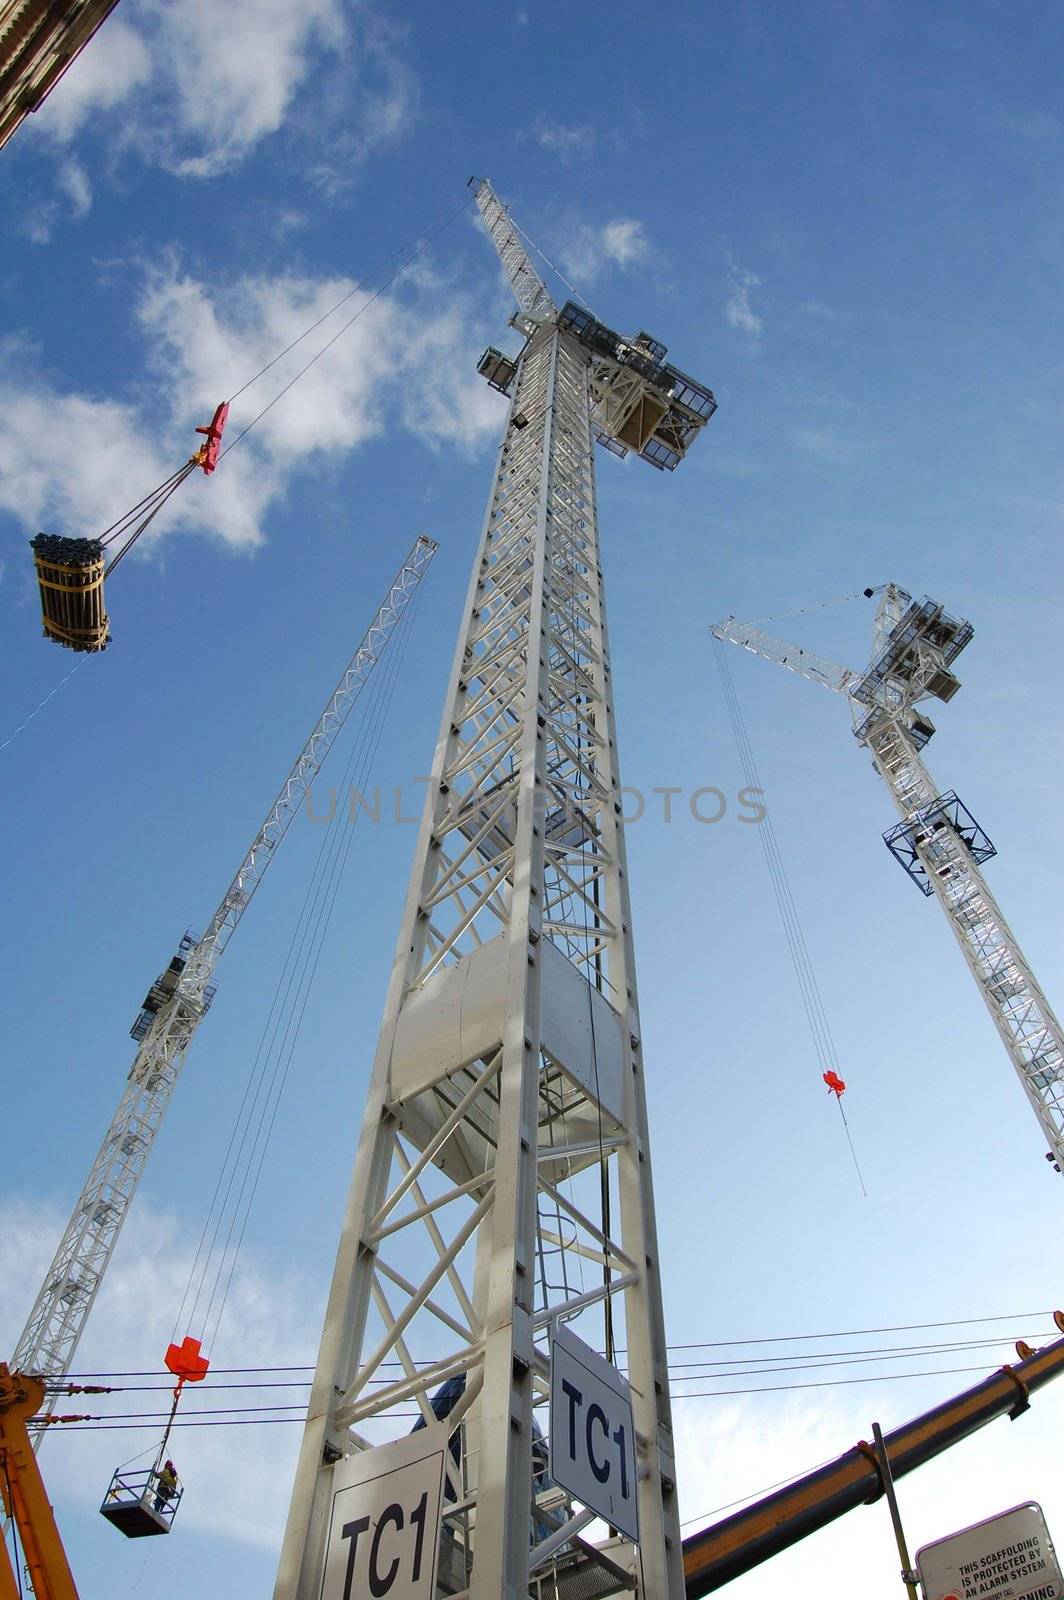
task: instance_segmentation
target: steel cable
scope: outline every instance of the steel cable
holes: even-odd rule
[[[774,828],[769,808],[757,828],[782,924],[810,1034],[822,1073],[838,1072],[838,1055],[823,999]],[[715,655],[724,698],[746,783],[760,794],[764,792],[741,708],[721,641],[714,638]],[[868,1196],[840,1095],[836,1098],[847,1141],[863,1194]]]
[[[282,968],[230,1140],[178,1316],[179,1325],[196,1279],[189,1320],[207,1346],[217,1339],[277,1115],[353,839],[353,830],[336,823],[323,837]],[[360,793],[375,760],[396,685],[412,633],[421,594],[416,595],[395,636],[384,644],[385,657],[362,711],[363,725],[351,749],[343,781],[345,790],[356,773]],[[205,1256],[203,1247],[213,1211],[215,1218]],[[199,1319],[200,1305],[206,1295],[206,1308]],[[228,1170],[223,1194],[220,1188]]]
[[[343,843],[334,851],[331,877],[325,888],[313,943],[303,964],[297,996],[298,1014],[291,1012],[281,1048],[284,1063],[275,1092],[273,1086],[277,1073],[271,1083],[272,1108],[262,1141],[254,1178],[248,1194],[242,1222],[211,1339],[217,1339],[274,1126],[335,907],[354,836],[354,819],[349,816],[346,830],[337,824],[336,835]],[[395,648],[385,663],[386,689],[380,700],[376,727],[368,737],[357,790],[361,793],[371,772],[390,711],[396,685],[404,664],[421,597],[420,588],[401,623],[395,641]],[[204,1325],[209,1326],[211,1304]]]

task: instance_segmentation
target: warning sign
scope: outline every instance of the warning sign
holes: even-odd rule
[[[916,1561],[926,1600],[1064,1600],[1064,1582],[1041,1508],[1031,1501],[926,1546],[917,1552]]]

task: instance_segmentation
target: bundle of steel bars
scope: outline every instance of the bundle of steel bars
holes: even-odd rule
[[[56,536],[40,533],[31,541],[40,593],[44,634],[55,642],[79,652],[100,652],[110,643],[109,623],[104,604],[104,550],[99,540]]]

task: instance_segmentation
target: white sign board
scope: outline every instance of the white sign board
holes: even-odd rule
[[[554,1481],[632,1540],[638,1542],[637,1476],[634,1426],[630,1386],[612,1365],[589,1348],[567,1328],[556,1323],[551,1343],[550,1428],[549,1472]]]
[[[1031,1501],[924,1547],[917,1552],[916,1560],[925,1600],[1063,1600],[1064,1584],[1041,1508]]]
[[[442,1489],[447,1443],[446,1429],[431,1426],[393,1442],[344,1459],[335,1465],[321,1600],[434,1600],[438,1554]]]

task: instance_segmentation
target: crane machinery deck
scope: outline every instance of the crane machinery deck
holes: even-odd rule
[[[920,754],[936,730],[922,706],[929,697],[948,703],[961,687],[953,666],[974,635],[971,623],[948,614],[940,603],[926,597],[917,600],[895,583],[864,591],[867,599],[879,594],[869,663],[863,671],[849,669],[730,617],[710,629],[716,639],[732,643],[842,695],[850,706],[854,735],[887,787],[901,820],[883,835],[887,847],[923,895],[938,900],[1048,1144],[1047,1158],[1058,1171],[1064,1169],[1064,1032],[980,870],[997,851],[956,791],[939,791]]]
[[[475,199],[519,305],[511,323],[524,342],[515,358],[490,348],[479,369],[510,400],[446,695],[339,1247],[276,1584],[276,1600],[334,1600],[380,1589],[379,1541],[417,1569],[417,1595],[443,1592],[481,1600],[528,1596],[530,1581],[555,1598],[633,1592],[647,1600],[680,1600],[684,1587],[637,996],[594,474],[595,441],[669,471],[683,459],[716,408],[711,391],[666,362],[664,346],[643,333],[625,339],[573,302],[558,310],[490,183],[476,180]],[[612,1359],[624,1343],[638,1452],[629,1475],[620,1433],[626,1529],[598,1545],[582,1537],[594,1510],[559,1481],[533,1410],[547,1397],[561,1326],[591,1319],[606,1348],[605,1386],[624,1387]],[[445,1481],[379,1508],[372,1539],[354,1509],[372,1482],[378,1446],[388,1460],[419,1447]],[[425,1427],[396,1442],[391,1412],[401,1401],[417,1406]]]
[[[435,542],[421,535],[408,553],[278,793],[201,937],[186,932],[168,966],[150,988],[130,1030],[138,1047],[115,1112],[17,1344],[11,1364],[16,1368],[53,1378],[67,1373],[175,1088],[188,1048],[215,995],[214,972],[309,788],[388,643],[396,631],[437,549]]]

